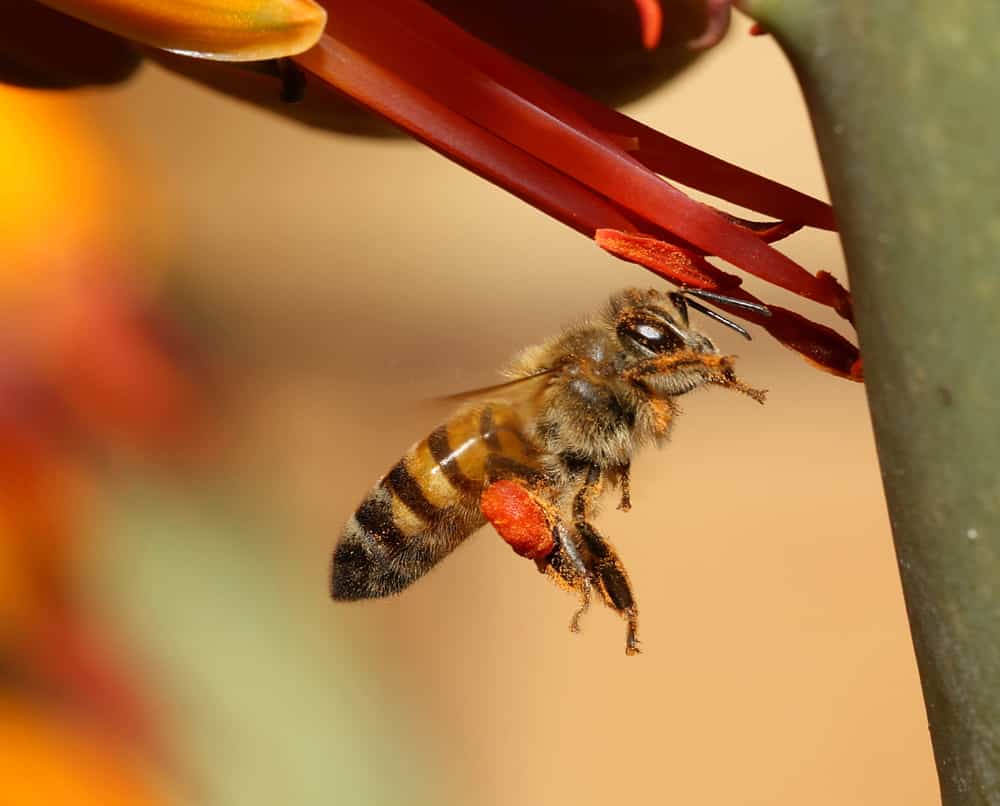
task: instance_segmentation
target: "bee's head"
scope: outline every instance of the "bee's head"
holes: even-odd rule
[[[765,393],[742,384],[733,374],[731,357],[721,355],[710,339],[690,326],[687,308],[693,308],[750,338],[746,330],[720,313],[689,297],[699,297],[766,316],[770,311],[762,304],[698,289],[675,292],[644,291],[628,289],[612,297],[607,314],[607,322],[613,329],[622,349],[623,375],[645,394],[670,397],[683,394],[705,384],[718,385],[742,391],[762,403]]]
[[[652,289],[644,291],[628,289],[612,297],[610,311],[617,337],[626,354],[639,359],[683,351],[699,354],[717,354],[718,350],[709,338],[691,327],[689,322],[687,302],[681,293],[663,293]]]

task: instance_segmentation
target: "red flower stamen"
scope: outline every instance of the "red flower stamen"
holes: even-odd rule
[[[662,11],[658,0],[634,0],[639,17],[643,46],[648,50],[654,50],[659,43],[662,31],[663,20]]]
[[[641,265],[677,284],[713,291],[727,292],[741,283],[740,278],[717,271],[713,272],[711,267],[703,257],[653,237],[643,236],[602,227],[595,233],[595,241],[597,245],[621,259]]]
[[[828,205],[694,149],[632,120],[535,71],[476,39],[418,0],[383,0],[378,4],[323,0],[331,19],[319,45],[295,59],[306,70],[381,115],[440,152],[592,238],[606,229],[643,239],[643,248],[655,250],[647,241],[661,242],[663,256],[680,246],[694,257],[675,281],[692,283],[688,274],[704,270],[704,255],[718,256],[774,284],[850,316],[850,297],[826,272],[813,275],[768,244],[805,224],[832,230],[836,223]],[[694,200],[664,180],[659,173],[780,220],[761,224],[741,221]],[[728,14],[728,3],[712,0],[711,14]],[[641,260],[642,264],[670,278],[671,273]]]

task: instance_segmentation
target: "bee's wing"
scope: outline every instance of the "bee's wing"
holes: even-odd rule
[[[538,372],[496,384],[465,391],[438,398],[436,400],[453,404],[458,403],[484,402],[494,400],[504,401],[513,405],[528,404],[535,401],[548,384],[556,369],[548,368]]]

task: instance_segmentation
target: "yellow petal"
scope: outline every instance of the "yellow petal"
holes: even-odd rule
[[[198,57],[230,61],[249,61],[282,57],[302,52],[315,44],[325,27],[326,11],[312,0],[44,0],[44,4],[124,37],[150,46]]]
[[[53,280],[55,267],[75,265],[72,256],[109,240],[116,199],[112,184],[116,182],[115,157],[107,151],[98,131],[91,129],[76,97],[42,94],[0,86],[0,210],[0,300],[9,305],[15,290],[37,289]]]

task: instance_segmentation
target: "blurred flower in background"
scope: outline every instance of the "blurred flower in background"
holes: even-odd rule
[[[126,210],[136,213],[136,191],[86,121],[76,101],[0,87],[0,340],[0,710],[2,800],[13,803],[151,803],[159,800],[137,765],[167,761],[152,711],[127,657],[113,649],[79,589],[79,571],[96,502],[96,468],[115,449],[154,459],[179,456],[198,419],[198,395],[182,362],[170,347],[170,327],[152,305],[153,278],[139,271],[141,251],[129,241]]]
[[[274,803],[286,792],[294,803],[322,802],[331,774],[342,788],[363,790],[376,802],[396,802],[405,790],[418,803],[427,773],[401,722],[384,704],[380,681],[305,622],[283,572],[285,547],[262,524],[236,511],[227,514],[225,472],[216,453],[222,423],[216,413],[211,373],[163,296],[161,268],[174,262],[155,225],[166,207],[138,167],[111,150],[76,99],[2,88],[0,100],[0,251],[4,255],[0,291],[0,589],[0,802],[21,804]],[[132,587],[116,598],[94,575],[109,567]],[[322,601],[321,573],[314,588]]]

